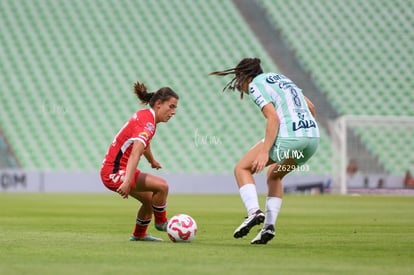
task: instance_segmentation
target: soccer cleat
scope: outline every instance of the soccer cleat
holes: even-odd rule
[[[239,227],[235,230],[234,234],[234,238],[241,238],[247,235],[252,227],[259,224],[263,223],[265,219],[265,215],[264,214],[261,210],[257,210],[256,213],[253,214],[247,217]]]
[[[137,237],[133,235],[131,235],[130,240],[131,241],[150,241],[159,242],[164,241],[160,238],[155,237],[151,236],[153,235],[147,234],[143,237]]]
[[[159,231],[165,231],[165,232],[167,231],[167,227],[168,221],[165,222],[161,224],[156,224],[156,223],[154,224],[155,228]]]
[[[251,244],[265,244],[272,239],[275,235],[275,230],[273,225],[266,225],[266,226],[262,228],[258,234],[251,242]]]

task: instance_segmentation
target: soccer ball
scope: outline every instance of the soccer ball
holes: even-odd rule
[[[170,218],[167,225],[167,232],[170,239],[174,242],[191,242],[195,238],[197,231],[197,225],[194,219],[188,215],[184,214],[179,214]]]

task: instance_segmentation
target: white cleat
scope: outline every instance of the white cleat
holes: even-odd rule
[[[234,234],[234,238],[241,238],[245,236],[250,232],[251,228],[264,222],[265,218],[264,214],[261,210],[257,210],[256,213],[253,214],[247,217],[239,227],[235,230]]]
[[[131,234],[130,241],[145,241],[158,242],[162,242],[163,240],[159,238],[153,236],[149,234],[147,234],[143,237],[135,237],[133,234],[132,236]]]
[[[264,227],[263,227],[258,234],[251,242],[251,244],[265,244],[269,241],[274,238],[275,234],[275,230],[273,225],[268,225]]]

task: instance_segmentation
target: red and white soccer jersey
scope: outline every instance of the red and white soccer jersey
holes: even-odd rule
[[[123,181],[125,174],[126,167],[133,145],[134,141],[138,140],[144,144],[145,149],[147,148],[156,131],[155,114],[152,109],[144,109],[135,113],[117,134],[108,150],[102,165],[101,176],[104,183],[108,188],[115,191]],[[137,171],[134,178],[133,185],[135,184],[139,171]]]

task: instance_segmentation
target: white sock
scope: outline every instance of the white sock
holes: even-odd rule
[[[282,199],[277,197],[267,197],[266,202],[266,212],[265,225],[275,225],[281,207],[282,201]]]
[[[245,206],[249,216],[254,213],[259,209],[258,197],[255,184],[250,183],[243,186],[239,189],[240,195]]]

